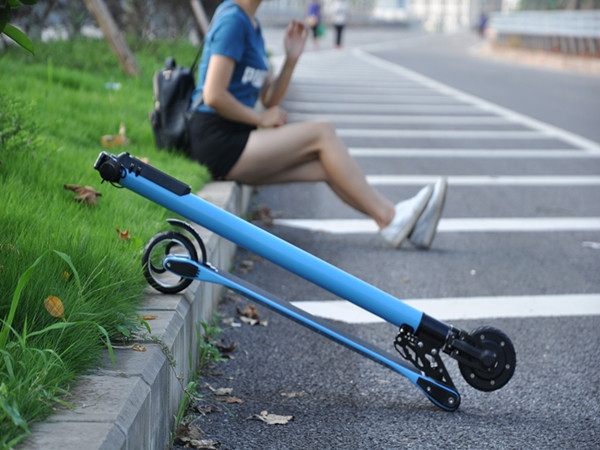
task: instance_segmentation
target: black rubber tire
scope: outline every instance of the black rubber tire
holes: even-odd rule
[[[146,279],[151,286],[162,293],[172,294],[180,292],[189,286],[193,281],[192,279],[180,277],[176,280],[169,280],[164,277],[160,277],[160,275],[165,275],[177,278],[163,267],[163,260],[170,255],[175,255],[187,257],[194,261],[198,261],[197,251],[191,240],[183,234],[175,231],[166,231],[157,234],[147,244],[142,257],[143,272]],[[186,253],[172,253],[172,250],[184,249]]]
[[[491,368],[473,368],[463,363],[459,363],[459,368],[463,377],[469,385],[481,391],[493,391],[502,388],[512,377],[514,373],[516,365],[516,353],[513,344],[506,334],[496,328],[490,327],[480,327],[469,334],[477,341],[481,349],[493,352],[496,356],[496,362]]]

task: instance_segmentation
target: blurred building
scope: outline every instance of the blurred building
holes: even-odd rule
[[[349,0],[351,11],[350,22],[357,24],[371,24],[375,23],[396,24],[421,24],[426,30],[434,32],[453,32],[474,28],[478,25],[481,12],[488,15],[493,12],[515,8],[519,0]],[[268,24],[285,23],[292,17],[300,19],[304,17],[308,0],[271,0],[262,4],[259,10],[259,16],[263,22]],[[326,14],[333,3],[333,0],[322,0],[323,8]]]

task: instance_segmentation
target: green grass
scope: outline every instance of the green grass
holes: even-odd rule
[[[104,41],[78,40],[45,44],[35,43],[35,56],[16,48],[0,55],[0,295],[0,336],[5,338],[0,350],[0,447],[13,445],[25,436],[32,422],[44,419],[50,414],[54,403],[61,400],[76,376],[95,367],[106,345],[106,332],[114,340],[124,337],[119,331],[137,323],[136,312],[145,284],[141,270],[141,254],[144,244],[156,233],[166,228],[165,219],[174,214],[130,191],[103,184],[93,164],[103,148],[100,143],[101,135],[117,133],[121,122],[125,125],[129,146],[107,149],[115,154],[126,150],[136,156],[148,158],[151,164],[199,190],[209,177],[204,168],[180,155],[155,149],[148,113],[152,108],[152,76],[162,65],[166,56],[175,55],[181,64],[189,65],[198,49],[184,43],[153,43],[137,47],[136,58],[143,72],[140,77],[127,77],[122,73],[114,56]],[[64,184],[88,185],[101,193],[97,205],[89,205],[74,201],[75,192],[63,189]],[[51,316],[43,302],[49,295],[59,298],[64,306],[64,318]],[[122,241],[117,230],[129,230],[133,239]],[[121,83],[121,89],[116,91],[105,89],[106,82]],[[19,294],[13,317],[8,321],[18,290]],[[27,283],[17,289],[26,272]]]

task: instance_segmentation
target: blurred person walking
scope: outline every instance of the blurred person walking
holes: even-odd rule
[[[349,6],[347,0],[335,0],[332,6],[332,23],[334,27],[335,31],[335,48],[342,48],[342,37],[343,31],[347,23],[348,18],[349,14]]]
[[[313,43],[313,48],[318,48],[318,40],[321,34],[322,21],[322,17],[321,4],[320,0],[310,0],[307,11],[306,19],[306,23],[312,31]]]

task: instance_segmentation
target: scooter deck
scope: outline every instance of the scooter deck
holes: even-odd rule
[[[371,343],[357,337],[326,320],[317,317],[268,292],[263,289],[229,273],[222,271],[217,268],[181,257],[170,256],[164,259],[164,265],[166,269],[180,276],[221,285],[229,288],[308,328],[378,363],[403,375],[419,388],[437,406],[448,411],[455,411],[460,406],[460,396],[458,392],[448,386],[439,383],[417,371],[413,366],[397,356],[389,353]]]

